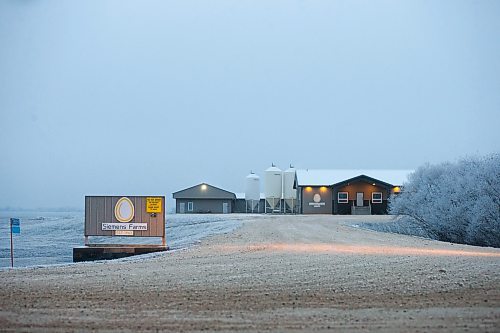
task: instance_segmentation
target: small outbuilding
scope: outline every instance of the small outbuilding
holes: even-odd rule
[[[176,213],[180,214],[191,213],[204,213],[227,214],[233,212],[236,195],[233,193],[205,183],[201,183],[192,187],[182,190],[173,193],[173,197],[176,201]]]

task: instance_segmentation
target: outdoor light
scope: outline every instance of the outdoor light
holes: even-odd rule
[[[206,184],[202,184],[204,185],[201,185],[201,190],[205,191],[207,189],[207,185]]]
[[[327,187],[323,186],[321,187],[320,188],[320,192],[326,192],[327,191]]]
[[[306,192],[311,192],[312,191],[312,187],[309,186],[305,188]]]

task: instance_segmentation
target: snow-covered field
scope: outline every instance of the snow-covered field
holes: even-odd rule
[[[10,267],[10,240],[9,217],[21,218],[21,235],[14,234],[14,267],[21,267],[72,263],[72,248],[84,245],[83,229],[84,225],[84,212],[0,212],[0,267]],[[185,248],[197,243],[203,238],[211,235],[228,232],[238,227],[243,219],[250,217],[250,215],[166,215],[166,227],[167,245],[173,250]],[[119,241],[139,244],[144,243],[160,243],[160,238],[129,238],[121,237]],[[112,243],[118,241],[109,237],[91,237],[91,243]]]

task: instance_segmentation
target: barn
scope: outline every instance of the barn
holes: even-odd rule
[[[276,209],[265,209],[270,195],[265,193],[259,193],[260,186],[256,181],[253,196],[248,193],[234,193],[206,183],[199,184],[173,193],[173,197],[176,201],[176,213],[182,214],[207,213],[224,214],[233,213],[266,213],[317,214],[372,215],[387,214],[389,196],[398,194],[401,190],[402,185],[413,170],[368,170],[294,169],[290,168],[285,173],[291,176],[291,181],[282,181],[284,173],[278,172],[272,166],[268,171],[279,180],[272,193],[277,199]],[[253,174],[247,176],[247,182],[254,181],[257,177]],[[251,201],[245,199],[249,197],[256,197]],[[287,204],[294,209],[286,210]],[[275,183],[268,182],[266,177],[267,185]]]
[[[180,214],[191,213],[208,213],[223,214],[232,213],[236,199],[235,193],[210,185],[206,183],[202,183],[179,191],[173,193],[173,197],[176,202],[176,213]]]
[[[299,205],[299,214],[345,214],[360,215],[387,214],[388,199],[391,195],[399,193],[402,185],[412,170],[323,170],[297,169],[295,183]]]

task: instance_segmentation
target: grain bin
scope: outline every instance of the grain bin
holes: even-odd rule
[[[266,213],[267,211],[267,207],[271,208],[271,212],[277,212],[281,211],[282,187],[282,170],[272,164],[272,166],[265,170],[265,195],[267,204],[266,205]]]
[[[297,200],[297,192],[295,188],[294,190],[294,185],[296,172],[295,168],[291,165],[289,166],[291,167],[283,172],[283,190],[284,204],[285,202],[284,209],[284,213],[288,212],[295,213],[295,207]]]
[[[259,209],[258,208],[260,200],[260,177],[252,172],[246,177],[245,193],[246,209],[247,212],[252,212],[256,209],[258,213]]]

